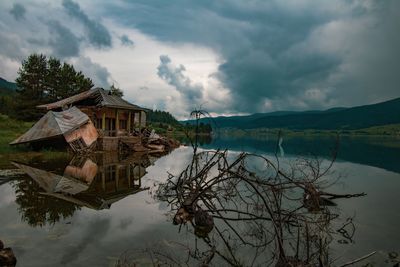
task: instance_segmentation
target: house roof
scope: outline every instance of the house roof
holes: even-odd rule
[[[50,111],[48,112],[24,134],[9,144],[12,145],[30,142],[58,136],[66,134],[76,129],[89,121],[89,117],[84,113],[80,111],[77,107],[73,107],[67,110],[59,112]]]
[[[138,110],[147,111],[147,109],[141,107],[136,105],[132,104],[118,96],[111,95],[109,90],[106,90],[102,88],[94,88],[89,90],[56,102],[51,103],[37,106],[39,108],[50,110],[64,107],[86,99],[90,98],[95,100],[97,106],[111,107],[116,108],[120,108],[134,110]]]

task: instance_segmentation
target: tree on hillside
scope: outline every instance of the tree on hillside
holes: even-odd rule
[[[58,59],[51,57],[48,60],[45,55],[39,54],[33,54],[23,61],[18,73],[16,81],[18,88],[17,92],[18,96],[15,106],[15,117],[24,120],[36,120],[42,115],[42,111],[36,109],[36,106],[42,104],[59,100],[84,91],[88,90],[93,87],[92,80],[84,76],[81,72],[77,72],[72,65],[65,63],[61,63]]]
[[[159,110],[150,110],[147,114],[147,118],[150,123],[164,123],[172,125],[179,125],[179,123],[173,115],[168,112]]]
[[[111,95],[122,97],[124,95],[122,90],[121,89],[114,86],[114,83],[110,88]]]

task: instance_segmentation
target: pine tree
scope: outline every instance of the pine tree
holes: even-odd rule
[[[57,101],[58,99],[58,89],[60,88],[61,82],[61,62],[57,59],[52,57],[47,61],[48,67],[48,74],[46,78],[47,96],[47,100],[52,101]]]
[[[114,84],[110,87],[110,91],[111,95],[122,97],[124,95],[122,90],[121,89],[114,86]]]
[[[58,59],[51,57],[48,60],[45,55],[39,54],[31,54],[27,59],[22,62],[22,65],[18,72],[18,77],[16,81],[18,88],[17,93],[18,95],[16,103],[15,117],[24,120],[36,120],[42,116],[43,112],[37,109],[36,106],[42,104],[52,102],[63,99],[81,92],[86,91],[93,87],[92,80],[84,76],[81,72],[77,72],[73,66],[67,63],[61,63]]]
[[[27,120],[34,120],[39,118],[43,113],[36,109],[36,106],[42,103],[46,95],[45,93],[46,87],[45,82],[47,74],[47,61],[45,56],[41,54],[32,54],[27,59],[22,62],[22,65],[18,72],[18,76],[16,82],[18,87],[17,92],[18,96],[16,100],[16,105],[15,116],[20,119]]]

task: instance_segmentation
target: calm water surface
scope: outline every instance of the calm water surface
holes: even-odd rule
[[[30,158],[12,164],[29,174],[4,183],[0,187],[0,238],[15,251],[19,266],[114,266],[118,258],[133,255],[139,262],[150,264],[150,260],[141,251],[158,247],[178,257],[185,253],[175,245],[175,241],[191,245],[195,244],[197,238],[189,228],[173,226],[169,205],[154,198],[159,183],[167,180],[167,172],[178,175],[191,160],[192,148],[182,147],[163,157],[140,155],[122,157],[115,155],[98,155],[93,158],[45,160],[41,158]],[[330,245],[331,253],[339,263],[362,256],[372,251],[400,251],[400,207],[398,203],[400,184],[400,140],[395,138],[342,138],[337,159],[327,180],[339,178],[328,190],[337,193],[367,193],[366,197],[337,200],[337,211],[340,215],[339,222],[332,228],[336,229],[348,218],[352,218],[356,229],[351,242],[342,243],[340,237],[334,237]],[[280,160],[290,162],[299,157],[316,157],[329,159],[335,141],[331,138],[283,138],[279,147],[275,139],[221,137],[202,144],[203,149],[227,148],[233,153],[240,151],[254,152],[272,157],[276,151]]]

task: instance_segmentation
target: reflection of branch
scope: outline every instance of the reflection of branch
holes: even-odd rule
[[[336,194],[324,192],[320,192],[320,195],[330,196],[329,200],[330,199],[347,198],[359,197],[366,196],[367,194],[363,192],[364,193],[352,194]]]
[[[177,176],[169,174],[167,182],[158,188],[156,196],[159,200],[166,201],[171,205],[171,211],[176,213],[174,222],[179,224],[190,222],[195,229],[195,234],[203,240],[213,252],[208,250],[209,257],[204,262],[210,263],[216,256],[231,265],[245,264],[239,257],[239,249],[245,249],[244,257],[253,265],[275,264],[275,266],[330,266],[329,253],[329,244],[332,240],[331,234],[336,232],[331,230],[330,222],[339,216],[330,210],[335,204],[330,199],[360,197],[366,194],[338,194],[327,192],[321,177],[326,176],[335,161],[339,144],[338,138],[330,161],[326,167],[318,158],[301,158],[295,161],[293,165],[281,164],[275,153],[275,162],[266,156],[246,153],[241,153],[233,156],[225,150],[207,151],[198,152],[196,141],[192,159],[189,165]],[[211,230],[200,236],[192,220],[198,212],[202,212],[214,220]],[[252,254],[248,255],[248,248],[252,248]],[[197,120],[200,113],[195,113]]]
[[[369,257],[375,254],[377,252],[375,251],[372,252],[364,256],[354,260],[346,263],[342,265],[338,266],[340,267],[343,267],[355,264],[356,263],[368,258]]]
[[[352,238],[353,238],[355,231],[355,227],[353,222],[353,218],[348,218],[346,222],[342,227],[337,230],[337,232],[341,234],[343,237],[351,242],[353,242]],[[349,234],[349,232],[346,228],[349,224],[351,227],[351,234]]]

